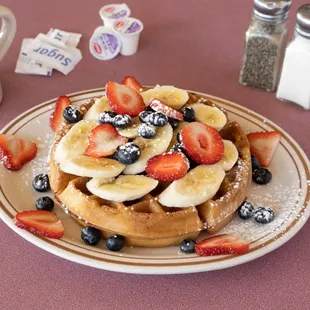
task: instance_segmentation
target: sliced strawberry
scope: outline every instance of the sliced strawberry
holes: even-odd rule
[[[173,181],[184,177],[187,172],[189,168],[189,162],[187,158],[182,153],[178,152],[174,152],[172,153],[164,153],[153,157],[148,160],[146,170],[147,175],[159,181]]]
[[[36,156],[37,152],[37,147],[35,143],[18,138],[14,136],[2,134],[0,136],[0,161],[3,162],[4,167],[10,170],[18,170],[22,168],[22,166],[31,160]]]
[[[125,85],[120,84],[113,82],[108,82],[106,86],[106,93],[109,100],[109,103],[113,111],[118,114],[127,114],[133,117],[137,116],[141,112],[145,109],[145,105],[142,96],[137,92],[133,89]]]
[[[195,250],[197,255],[204,256],[209,256],[227,254],[244,254],[248,252],[250,244],[243,240],[228,234],[215,235],[216,236],[205,239],[199,243],[195,245]]]
[[[224,144],[222,139],[217,130],[205,124],[197,122],[192,122],[183,128],[180,132],[181,140],[187,153],[191,159],[195,161],[200,164],[213,164],[221,160],[224,154]]]
[[[152,109],[158,112],[162,112],[162,113],[167,115],[168,117],[182,121],[184,120],[184,117],[182,113],[166,105],[158,99],[153,98],[150,100],[150,104],[149,104]]]
[[[86,154],[90,156],[98,158],[99,157],[111,155],[116,151],[117,147],[124,144],[128,142],[128,139],[119,135],[118,131],[110,124],[104,124],[96,127],[92,130],[88,138],[88,146],[86,150]]]
[[[123,84],[133,89],[138,92],[142,89],[142,85],[134,78],[136,77],[131,76],[127,76],[123,79],[122,84]]]
[[[268,167],[271,162],[274,155],[276,149],[281,137],[281,133],[274,131],[270,131],[272,132],[257,132],[251,133],[247,135],[250,145],[250,147],[251,153],[255,155],[259,161],[261,165],[261,166]]]
[[[57,100],[54,112],[51,114],[50,119],[50,126],[53,132],[56,132],[59,128],[64,120],[63,116],[63,112],[66,107],[70,105],[71,105],[71,103],[70,99],[66,96],[59,96]]]
[[[25,229],[31,232],[39,235],[44,237],[55,238],[61,238],[64,233],[64,228],[61,221],[57,217],[55,213],[43,210],[32,210],[28,211],[24,211],[16,215],[14,219],[16,225],[20,228]]]

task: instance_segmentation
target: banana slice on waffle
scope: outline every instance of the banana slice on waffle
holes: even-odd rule
[[[108,111],[112,111],[112,109],[110,105],[109,106],[109,101],[107,97],[103,96],[103,97],[96,99],[94,103],[91,107],[86,113],[83,119],[86,120],[98,120],[100,113],[102,113]]]

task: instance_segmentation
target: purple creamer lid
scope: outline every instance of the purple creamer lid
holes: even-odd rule
[[[101,8],[99,13],[102,19],[108,18],[110,19],[114,19],[116,20],[121,18],[125,18],[130,16],[131,12],[127,4],[123,3],[124,4],[113,4],[107,5]]]
[[[118,32],[122,34],[135,34],[140,33],[143,29],[143,23],[139,20],[135,18],[129,17],[130,18],[123,19],[115,22],[113,26],[113,29]]]

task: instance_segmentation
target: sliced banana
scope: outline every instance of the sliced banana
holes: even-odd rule
[[[94,103],[91,108],[87,111],[83,119],[86,120],[98,120],[100,113],[102,113],[106,111],[112,111],[112,109],[109,104],[109,101],[107,97],[103,96],[103,97],[96,99]]]
[[[238,159],[239,156],[238,151],[234,143],[228,140],[223,140],[224,144],[224,153],[223,157],[217,164],[221,166],[222,167],[224,171],[229,171],[235,164]]]
[[[128,201],[137,199],[147,194],[151,191],[158,185],[158,181],[148,177],[140,175],[129,175],[125,176],[123,175],[116,178],[112,183],[106,183],[106,180],[94,179],[90,180],[86,185],[89,191],[95,195],[99,197],[104,199],[113,201],[120,202]]]
[[[138,115],[137,117],[132,118],[132,124],[130,127],[123,129],[117,129],[120,135],[131,139],[134,138],[138,137],[138,128],[141,123],[141,122]]]
[[[141,93],[141,95],[143,98],[145,104],[149,106],[149,103],[150,99],[155,98],[161,101],[172,108],[176,110],[177,110],[181,109],[184,104],[188,101],[189,97],[187,91],[177,88],[173,86],[157,86],[154,88]]]
[[[159,196],[159,202],[163,205],[169,207],[175,207],[184,208],[192,206],[196,206],[210,199],[215,195],[219,188],[224,178],[225,174],[224,170],[222,169],[220,165],[217,164],[213,165],[202,165],[198,166],[190,171],[182,178],[171,183]]]
[[[156,137],[152,139],[147,139],[140,137],[138,137],[132,141],[134,144],[138,145],[141,151],[141,154],[138,161],[131,165],[128,165],[123,172],[125,174],[137,174],[142,172],[145,170],[147,161],[152,157],[156,155],[160,154],[166,151],[169,145],[173,135],[173,129],[169,123],[162,127],[158,127],[156,131]]]
[[[72,127],[60,141],[55,151],[54,158],[57,163],[61,164],[74,157],[85,154],[86,149],[88,144],[88,137],[92,129],[96,127],[99,123],[95,120],[81,120]]]
[[[124,169],[126,166],[113,159],[107,158],[96,158],[84,155],[81,155],[74,158],[72,158],[65,162],[60,165],[60,169],[65,172],[71,174],[79,176],[87,177],[100,178],[110,178],[118,176]]]
[[[218,131],[219,131],[224,127],[227,122],[227,120],[226,116],[220,109],[200,103],[196,103],[188,106],[193,108],[195,112],[195,117],[197,121],[208,125],[214,128]]]

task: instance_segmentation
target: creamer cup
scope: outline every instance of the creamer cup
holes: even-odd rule
[[[89,48],[92,55],[96,58],[100,60],[109,60],[115,57],[119,54],[121,47],[121,41],[117,34],[113,31],[104,26],[99,26],[101,27],[96,28],[90,40],[89,44]]]
[[[107,5],[101,8],[99,12],[99,14],[102,20],[103,20],[104,26],[112,29],[114,21],[126,18],[130,16],[131,12],[127,4],[123,3],[124,4],[113,4]]]
[[[120,38],[122,43],[120,53],[125,56],[127,56],[135,54],[138,48],[139,41],[140,35],[143,29],[143,23],[139,20],[135,18],[130,17],[128,18],[117,21],[114,22],[113,26],[113,30],[118,34]]]

